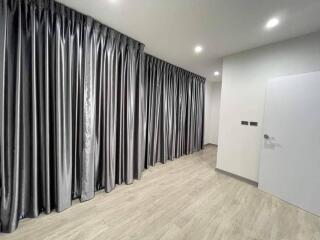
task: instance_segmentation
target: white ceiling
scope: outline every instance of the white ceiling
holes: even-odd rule
[[[204,76],[209,80],[217,81],[221,78],[213,77],[213,71],[222,69],[222,57],[244,50],[283,40],[320,30],[320,0],[57,0],[64,4],[93,17],[103,23],[145,44],[145,51],[169,62]],[[278,17],[281,21],[279,26],[270,31],[264,30],[264,25],[270,17]],[[205,50],[197,56],[193,50],[196,44],[201,44]]]

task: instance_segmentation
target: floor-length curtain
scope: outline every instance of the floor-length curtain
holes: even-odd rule
[[[0,216],[1,232],[11,232],[16,229],[19,219],[26,217],[36,217],[43,211],[49,214],[54,208],[59,212],[71,206],[72,198],[80,198],[82,202],[93,198],[95,191],[105,188],[108,193],[119,183],[132,183],[134,178],[140,178],[144,161],[145,107],[143,78],[144,53],[142,44],[103,25],[91,18],[50,0],[2,0],[0,4],[0,141],[0,181],[1,189]]]
[[[12,232],[17,228],[19,220],[26,217],[36,217],[42,212],[49,213],[54,209],[59,212],[71,207],[72,199],[79,198],[82,202],[93,198],[96,191],[102,189],[109,193],[118,184],[124,183],[129,184],[135,179],[140,179],[143,169],[158,162],[165,163],[167,159],[172,159],[202,149],[203,142],[204,78],[196,75],[144,53],[144,45],[84,15],[51,0],[1,0],[0,5],[0,228],[2,232]]]
[[[199,76],[177,67],[150,55],[146,54],[145,61],[146,114],[147,120],[146,119],[147,128],[145,158],[145,167],[152,166],[158,162],[165,163],[168,159],[172,160],[174,158],[200,150],[203,146],[203,132],[204,110],[204,90],[205,79]]]

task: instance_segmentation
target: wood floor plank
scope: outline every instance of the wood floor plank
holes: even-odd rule
[[[258,190],[257,187],[214,170],[216,161],[217,148],[213,146],[206,146],[204,150],[146,170],[143,174],[142,180],[136,181],[131,185],[125,185],[117,186],[115,190],[107,194],[102,191],[97,193],[94,199],[83,203],[74,200],[72,207],[61,213],[43,214],[35,219],[25,219],[21,221],[18,230],[11,234],[0,234],[0,239],[6,240],[37,239],[45,240],[62,239],[82,239],[86,240],[95,239],[118,239],[125,240],[129,239],[146,240],[154,239],[169,240],[188,239],[247,240],[320,240],[320,218],[306,212],[264,192]]]

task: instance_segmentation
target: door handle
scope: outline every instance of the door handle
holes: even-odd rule
[[[264,134],[264,139],[269,140],[270,138],[270,136],[268,134]]]

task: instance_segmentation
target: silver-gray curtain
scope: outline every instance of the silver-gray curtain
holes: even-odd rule
[[[103,188],[109,193],[116,185],[124,182],[130,185],[134,178],[140,178],[144,163],[143,137],[145,126],[143,111],[144,101],[143,77],[144,71],[144,45],[109,28],[88,17],[50,0],[1,0],[0,6],[0,162],[1,199],[0,208],[1,232],[11,232],[16,229],[19,219],[26,217],[37,217],[41,211],[48,213],[54,208],[59,212],[69,207],[73,198],[80,198],[83,202],[94,197],[94,192]]]
[[[158,162],[165,163],[167,159],[171,159],[200,150],[203,146],[204,109],[205,79],[199,76],[177,67],[150,55],[146,54],[145,61],[145,77],[147,126],[145,167],[152,166]]]
[[[0,7],[0,227],[2,232],[12,232],[17,228],[19,219],[38,216],[40,212],[50,213],[54,209],[59,212],[69,208],[74,198],[80,198],[81,202],[93,198],[95,191],[102,189],[109,193],[117,184],[125,183],[130,184],[135,179],[140,179],[144,167],[198,150],[202,147],[204,94],[204,79],[148,55],[145,60],[144,45],[90,18],[51,0],[0,0]]]

